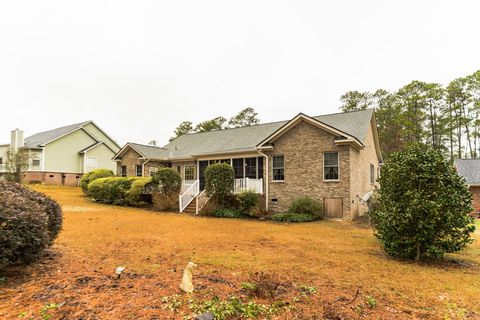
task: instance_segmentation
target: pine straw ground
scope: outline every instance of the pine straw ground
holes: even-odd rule
[[[270,304],[281,301],[287,304],[272,319],[480,319],[480,242],[476,241],[460,254],[450,255],[441,263],[420,264],[393,260],[384,255],[370,229],[351,222],[325,221],[293,225],[255,221],[194,217],[181,214],[161,213],[140,209],[102,205],[90,202],[81,193],[79,188],[45,186],[33,187],[53,197],[62,205],[64,213],[64,227],[54,246],[40,262],[29,267],[10,270],[0,282],[0,319],[43,319],[109,319],[179,319],[192,314],[188,304],[189,298],[200,302],[216,296],[225,299],[232,295],[249,300],[241,283],[252,281],[253,273],[262,271],[278,283],[272,297],[251,299],[259,303]],[[178,289],[183,269],[191,259],[200,266],[194,271],[194,283],[197,289],[192,295],[181,294]],[[114,268],[121,265],[127,268],[119,281],[114,277]],[[42,308],[53,303],[57,305],[53,308],[42,312]],[[478,230],[474,237],[480,238]],[[358,289],[358,296],[353,300]]]

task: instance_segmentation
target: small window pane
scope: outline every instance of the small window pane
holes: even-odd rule
[[[283,167],[284,163],[283,165],[284,160],[283,156],[275,156],[277,157],[273,157],[273,165],[274,169],[276,167]]]
[[[324,156],[324,164],[327,165],[338,165],[338,153],[325,153]]]

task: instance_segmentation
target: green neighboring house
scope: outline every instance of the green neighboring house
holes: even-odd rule
[[[28,154],[28,167],[25,171],[23,178],[26,183],[40,182],[50,184],[77,186],[82,174],[98,168],[107,168],[116,171],[116,163],[110,159],[120,150],[119,145],[91,120],[74,124],[35,134],[25,138],[23,136],[23,131],[18,129],[11,131],[11,144],[0,145],[0,173],[6,171],[7,150],[19,150]]]

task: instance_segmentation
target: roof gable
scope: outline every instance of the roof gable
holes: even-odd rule
[[[68,134],[81,128],[92,121],[86,121],[50,130],[38,133],[25,138],[25,147],[29,148],[33,148],[37,147],[42,146],[59,138]]]
[[[143,158],[155,160],[167,160],[170,152],[166,149],[160,147],[140,144],[128,142],[125,146],[118,151],[113,158],[113,160],[118,160],[118,158],[122,156],[128,149],[132,149],[136,152]]]
[[[320,128],[329,133],[338,137],[344,138],[344,141],[356,142],[361,145],[360,141],[356,138],[348,134],[329,125],[322,121],[317,119],[320,117],[313,118],[301,113],[289,121],[280,128],[257,145],[257,147],[261,147],[267,143],[275,141],[277,139],[287,132],[296,125],[301,122],[304,121],[313,125],[318,128]]]

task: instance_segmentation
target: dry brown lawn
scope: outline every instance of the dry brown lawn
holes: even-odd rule
[[[200,301],[216,296],[223,298],[233,295],[247,299],[241,288],[243,282],[248,281],[253,273],[262,271],[273,276],[288,288],[277,297],[256,302],[269,304],[279,300],[287,302],[289,306],[272,318],[279,319],[321,319],[326,315],[342,319],[480,319],[480,242],[476,241],[461,253],[448,256],[444,262],[423,264],[393,260],[384,255],[371,230],[351,222],[324,221],[304,224],[279,224],[268,222],[198,217],[172,213],[158,213],[149,210],[96,204],[84,197],[79,188],[44,186],[33,187],[51,196],[61,204],[64,212],[64,227],[54,246],[40,262],[29,267],[10,270],[0,287],[0,319],[42,319],[41,308],[53,302],[59,306],[43,312],[53,319],[180,319],[191,314],[185,298],[178,289],[183,269],[190,260],[200,265],[194,272],[194,283],[199,289],[188,297]],[[162,301],[162,297],[171,297],[180,294],[178,309]],[[302,285],[316,287],[318,292],[310,295],[302,294],[298,288]],[[126,266],[126,271],[119,280],[115,279],[114,270],[117,266]],[[360,294],[351,302],[358,288]],[[479,230],[474,236],[479,239]]]

